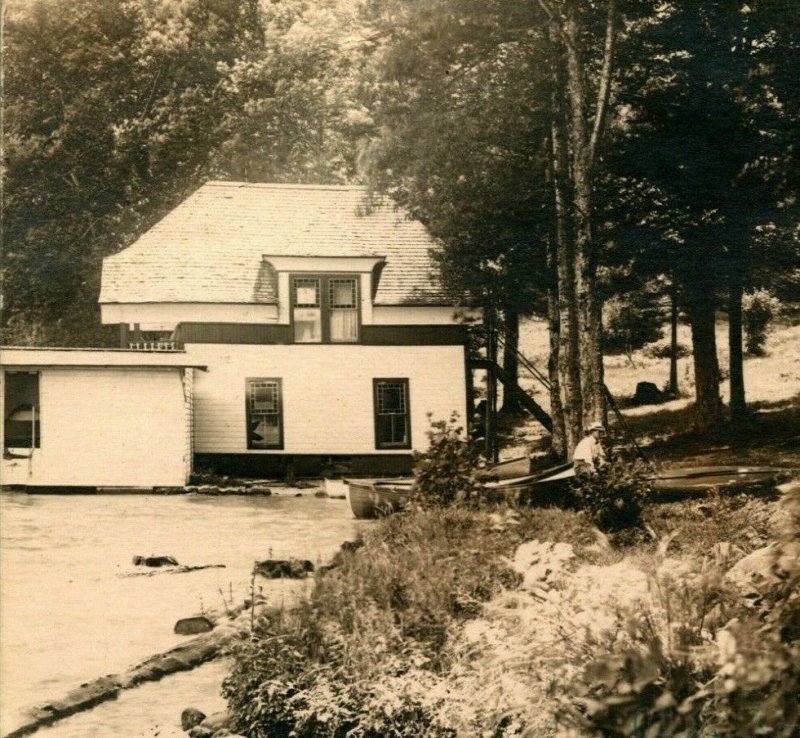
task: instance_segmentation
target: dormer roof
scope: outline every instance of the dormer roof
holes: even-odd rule
[[[304,257],[302,261],[335,257],[369,257],[381,261],[374,301],[376,305],[452,305],[435,279],[430,250],[437,246],[422,224],[413,220],[386,201],[369,202],[364,187],[209,182],[199,189],[129,247],[104,260],[100,303],[249,303],[272,304],[277,303],[277,278],[269,257]]]

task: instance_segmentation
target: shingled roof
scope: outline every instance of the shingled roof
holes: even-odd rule
[[[422,225],[396,210],[391,203],[367,204],[363,187],[208,182],[129,247],[104,260],[100,303],[210,302],[215,303],[276,303],[277,285],[274,272],[264,256],[323,256],[386,257],[375,297],[375,305],[421,304],[426,306],[451,304],[434,278],[429,250],[435,243]]]

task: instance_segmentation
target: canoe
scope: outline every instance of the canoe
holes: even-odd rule
[[[731,466],[718,466],[679,467],[659,470],[650,478],[654,491],[661,496],[680,495],[706,492],[714,488],[729,491],[772,486],[776,483],[783,470],[770,467]],[[554,467],[537,474],[483,483],[484,489],[493,497],[504,498],[517,503],[540,501],[555,501],[559,493],[568,490],[570,480],[576,477],[572,463]]]
[[[529,456],[524,456],[499,462],[481,470],[478,475],[494,481],[520,478],[526,476],[531,475],[531,460]]]
[[[353,515],[359,519],[372,519],[385,516],[404,509],[410,496],[414,479],[406,478],[396,479],[349,479],[345,480],[348,487],[348,497]]]
[[[661,492],[677,492],[686,493],[707,491],[713,488],[728,490],[736,490],[775,485],[783,470],[777,468],[740,466],[724,466],[681,467],[659,470],[653,480],[654,490]]]

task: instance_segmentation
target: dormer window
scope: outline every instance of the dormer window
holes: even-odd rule
[[[358,276],[327,276],[292,276],[292,319],[295,343],[353,343],[359,340]]]

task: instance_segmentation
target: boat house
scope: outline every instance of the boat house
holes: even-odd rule
[[[121,348],[180,349],[190,363],[208,367],[196,376],[193,389],[194,457],[204,468],[259,475],[316,474],[330,469],[350,473],[397,473],[410,471],[414,451],[426,448],[430,418],[445,419],[456,413],[466,422],[469,379],[466,350],[467,333],[454,304],[438,284],[430,252],[436,245],[423,226],[387,203],[370,199],[362,187],[208,182],[128,248],[104,260],[100,301],[104,324],[119,324]]]
[[[127,350],[20,348],[0,348],[0,407],[3,413],[1,474],[3,487],[114,490],[137,488],[182,487],[188,483],[192,461],[192,390],[194,369],[203,369],[181,352],[162,353]]]

